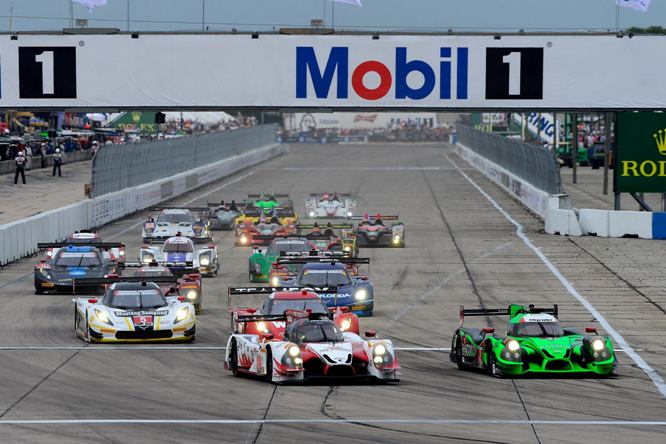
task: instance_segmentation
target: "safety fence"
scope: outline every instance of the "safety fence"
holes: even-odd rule
[[[259,146],[264,146],[275,142],[277,125],[264,125],[224,132],[203,134],[191,136],[136,144],[103,146],[98,152],[93,161],[92,188],[93,198],[164,178],[245,153]]]
[[[562,188],[558,163],[554,154],[542,146],[520,142],[516,140],[464,126],[458,126],[458,142],[535,187],[549,194],[558,194],[562,192]]]
[[[174,197],[263,161],[287,152],[288,146],[273,143],[246,149],[240,154],[168,177],[72,204],[62,208],[42,213],[0,226],[0,266],[36,252],[38,243],[64,240],[68,234],[78,230],[98,227],[127,215]]]

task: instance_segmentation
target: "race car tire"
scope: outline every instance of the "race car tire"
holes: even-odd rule
[[[220,266],[219,265],[219,260],[216,260],[216,264],[215,268],[214,275],[217,276],[219,271]]]
[[[495,377],[500,378],[503,376],[501,370],[497,364],[497,359],[494,353],[493,354],[492,346],[487,346],[486,351],[488,357],[488,361],[487,370],[489,375]]]
[[[40,288],[35,287],[35,294],[38,295],[42,295],[44,294],[44,290]]]
[[[229,354],[229,368],[232,373],[232,375],[236,377],[239,376],[238,367],[237,345],[235,340],[233,340],[231,344],[231,348]]]
[[[202,309],[202,308],[201,304],[194,304],[195,314],[198,315],[201,313]]]
[[[272,383],[273,381],[273,360],[272,353],[270,348],[267,348],[266,365],[266,373],[265,378],[267,382]]]
[[[86,333],[85,336],[85,340],[90,343],[91,342],[89,322],[87,313],[86,312],[85,329]]]
[[[459,335],[455,335],[455,344],[453,348],[453,360],[456,364],[458,369],[464,369],[465,367],[463,363],[462,354],[462,349],[461,340]]]

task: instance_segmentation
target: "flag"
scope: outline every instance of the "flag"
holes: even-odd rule
[[[651,2],[651,0],[617,0],[617,5],[637,10],[643,12],[647,12]]]
[[[107,4],[107,0],[71,0],[74,2],[81,4],[87,8],[91,13],[95,6],[103,6]]]
[[[342,3],[360,7],[362,7],[362,5],[361,0],[331,0],[334,2]]]

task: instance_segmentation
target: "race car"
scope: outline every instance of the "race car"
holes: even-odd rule
[[[125,261],[125,249],[124,244],[118,244],[118,247],[111,247],[99,248],[99,245],[104,244],[99,234],[95,233],[90,230],[80,230],[68,235],[66,241],[62,244],[73,245],[90,245],[97,246],[105,260],[121,263]],[[48,248],[46,254],[49,261],[57,251],[57,248]]]
[[[352,217],[356,206],[356,200],[351,194],[333,193],[326,193],[310,194],[309,198],[305,199],[306,214],[308,218],[347,218]]]
[[[269,211],[265,211],[255,207],[247,206],[235,220],[234,225],[237,237],[240,231],[242,231],[245,225],[250,225],[262,223],[267,223],[272,220],[276,223],[283,226],[295,226],[298,220],[298,218],[293,209],[278,207],[274,208]]]
[[[286,265],[291,264],[304,264],[294,278],[279,281],[278,286],[303,288],[312,288],[322,299],[327,307],[347,307],[353,313],[359,316],[372,316],[374,308],[374,288],[367,275],[353,275],[348,268],[348,264],[370,264],[369,258],[306,258],[279,258],[278,263]]]
[[[150,212],[160,212],[156,220],[149,215],[147,221],[143,224],[142,231],[142,236],[143,242],[148,242],[152,240],[162,241],[177,234],[192,238],[206,238],[210,237],[210,228],[208,219],[209,211],[209,207],[184,207],[180,208],[172,207],[154,207],[149,209]],[[199,219],[195,218],[191,211],[199,212]]]
[[[99,243],[93,245],[71,245],[67,243],[38,243],[38,249],[48,249],[51,253],[51,258],[43,259],[34,267],[34,282],[35,294],[41,294],[48,292],[73,294],[99,290],[99,287],[75,287],[73,279],[83,277],[92,277],[99,278],[111,273],[118,273],[119,263],[112,260],[104,255],[103,251],[115,248],[124,250],[124,244],[120,243]]]
[[[178,282],[175,277],[153,277],[148,279],[140,277],[110,277],[98,279],[77,279],[77,285],[88,286],[105,286],[104,295],[100,298],[79,297],[74,299],[75,305],[75,331],[77,336],[87,342],[157,342],[178,341],[189,342],[195,339],[196,323],[194,306],[182,296],[164,297],[159,285],[167,283],[174,285]]]
[[[349,260],[350,256],[344,252],[334,251],[329,251],[313,250],[307,253],[285,252],[281,252],[279,257],[272,263],[268,281],[272,286],[277,286],[284,282],[293,280],[298,274],[305,263],[315,263],[325,261],[337,261],[345,264],[346,268],[352,276],[359,276],[359,268],[358,264],[366,264],[369,259],[361,259],[357,262],[354,257]]]
[[[246,374],[262,376],[270,383],[300,382],[312,379],[347,378],[359,378],[389,382],[398,382],[400,377],[400,366],[392,342],[385,339],[378,339],[372,330],[365,333],[367,340],[352,332],[343,332],[327,314],[293,310],[288,310],[282,315],[235,315],[236,323],[284,322],[286,327],[282,338],[277,338],[273,335],[268,335],[263,338],[256,334],[232,333],[227,344],[224,367],[235,376]]]
[[[378,214],[371,216],[366,213],[364,216],[356,216],[349,218],[352,220],[360,220],[354,232],[356,238],[356,242],[359,247],[405,247],[405,231],[404,224],[398,221],[398,215],[382,215]],[[395,221],[389,226],[385,225],[383,221]]]
[[[277,216],[272,216],[269,220],[262,216],[259,223],[254,223],[245,221],[238,225],[236,232],[235,246],[261,246],[270,244],[271,241],[277,237],[282,237],[295,234],[297,229],[295,224],[282,224]]]
[[[223,199],[220,203],[214,203],[208,202],[207,205],[210,210],[209,216],[210,230],[233,230],[237,219],[245,209],[245,204],[237,204],[233,199],[230,203],[226,203]]]
[[[594,327],[589,327],[583,332],[573,328],[561,327],[558,320],[558,308],[556,304],[551,308],[537,308],[532,305],[526,306],[512,304],[506,309],[466,309],[460,306],[460,326],[453,335],[450,359],[462,369],[468,367],[483,369],[491,375],[496,377],[522,375],[528,373],[574,374],[612,375],[616,361],[613,346],[609,338],[599,335]],[[496,316],[499,315],[509,316],[509,320],[505,336],[495,336],[493,328],[486,327],[481,329],[463,327],[464,316]]]
[[[346,309],[338,307],[334,309],[326,308],[321,299],[316,293],[307,289],[296,290],[278,289],[270,287],[229,287],[228,292],[227,310],[232,314],[232,331],[245,334],[255,334],[263,339],[271,335],[276,339],[282,339],[286,327],[284,322],[237,322],[237,315],[281,315],[290,310],[302,310],[324,315],[329,314],[341,331],[347,331],[359,334],[359,324],[358,317],[352,313],[348,313]],[[245,297],[253,295],[267,295],[260,308],[241,308],[232,306],[232,299],[233,295]]]
[[[298,232],[314,243],[318,250],[322,251],[343,252],[354,257],[358,256],[359,250],[353,230],[352,224],[334,224],[329,222],[325,225],[320,225],[316,222],[313,224],[298,224],[297,227]]]
[[[261,209],[266,214],[270,214],[274,208],[281,207],[285,209],[293,211],[293,201],[289,198],[289,194],[273,193],[260,193],[258,194],[248,194],[248,199],[245,203],[251,204],[255,207]]]
[[[159,284],[160,289],[165,296],[181,296],[185,297],[187,302],[191,303],[195,308],[196,313],[199,314],[202,308],[203,302],[203,294],[201,282],[201,275],[196,273],[185,274],[180,277],[176,277],[176,286],[169,282]],[[154,261],[147,264],[136,262],[138,263],[129,262],[122,265],[122,268],[136,268],[135,276],[149,280],[156,277],[172,277],[174,276],[169,267],[178,267],[178,263],[159,262]]]
[[[250,282],[268,282],[272,266],[281,254],[288,253],[300,255],[316,249],[315,245],[305,238],[297,237],[279,237],[273,239],[268,247],[264,249],[254,248],[252,254],[249,259],[249,278]]]
[[[220,268],[217,247],[213,242],[213,238],[191,238],[183,236],[178,233],[175,236],[167,238],[161,247],[145,244],[141,247],[139,259],[142,263],[148,264],[155,261],[176,264],[168,267],[174,275],[179,276],[184,274],[197,273],[204,276],[210,276],[217,275]]]

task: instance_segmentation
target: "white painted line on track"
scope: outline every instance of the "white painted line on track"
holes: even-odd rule
[[[282,170],[291,171],[325,170],[348,171],[368,170],[387,171],[403,171],[401,170],[409,171],[438,170],[453,170],[456,168],[440,167],[399,167],[387,166],[383,167],[379,166],[369,166],[367,167],[283,167]]]
[[[197,424],[232,425],[283,424],[418,424],[469,425],[531,425],[608,426],[630,426],[635,427],[658,426],[666,426],[666,421],[650,420],[521,420],[499,419],[459,419],[437,418],[379,418],[335,419],[323,418],[317,419],[295,418],[293,419],[158,419],[0,419],[0,425],[93,425],[116,424],[128,425],[135,424]]]
[[[510,215],[487,193],[470,177],[458,167],[458,165],[446,154],[443,155],[465,179],[475,188],[512,224],[516,227],[516,234],[536,255],[575,299],[577,299],[610,335],[613,339],[645,374],[650,378],[662,396],[666,398],[666,383],[660,374],[649,365],[628,343],[618,331],[614,329],[602,314],[584,297],[575,288],[564,276],[559,270],[532,242],[524,232],[524,227]]]

